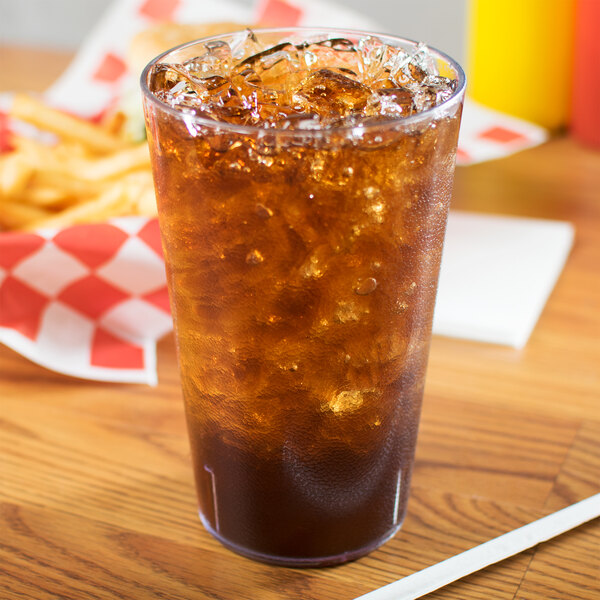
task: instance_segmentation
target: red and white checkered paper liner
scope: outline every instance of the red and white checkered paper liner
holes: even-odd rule
[[[156,383],[155,342],[172,328],[157,223],[155,219],[129,218],[98,225],[81,225],[58,231],[0,234],[0,341],[37,363],[53,370],[78,377],[106,381]],[[125,61],[129,40],[139,31],[159,21],[198,22],[231,21],[289,26],[315,26],[332,25],[343,28],[382,31],[381,27],[369,18],[337,5],[316,0],[261,0],[252,7],[229,0],[118,0],[113,2],[65,72],[46,94],[46,100],[57,107],[93,119],[113,106],[133,83]],[[457,162],[467,164],[504,156],[542,142],[547,136],[540,128],[489,110],[467,101],[464,113]],[[5,140],[0,133],[0,151],[6,147]],[[4,123],[0,112],[0,130]]]
[[[0,235],[0,341],[37,363],[53,370],[83,378],[112,381],[156,383],[155,342],[172,328],[157,219],[133,217],[116,219],[104,224],[79,225],[60,230],[45,230],[34,233],[11,232]]]

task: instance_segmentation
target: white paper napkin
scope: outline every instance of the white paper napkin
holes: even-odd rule
[[[433,327],[435,334],[501,344],[519,348],[525,345],[559,276],[573,243],[574,227],[565,222],[451,211],[449,219]]]

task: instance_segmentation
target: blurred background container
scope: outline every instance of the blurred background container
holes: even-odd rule
[[[574,30],[575,0],[470,0],[469,11],[469,38],[467,72],[469,79],[469,92],[472,98],[493,108],[555,130],[567,124],[570,107]]]
[[[579,141],[587,145],[600,149],[600,0],[577,0],[575,36],[575,48],[573,80],[573,89],[570,130],[573,136]]]

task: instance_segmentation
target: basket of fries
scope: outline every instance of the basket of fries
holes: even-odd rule
[[[122,134],[123,115],[115,112],[96,124],[51,107],[41,100],[25,95],[14,95],[8,116],[14,130],[4,137],[7,148],[0,158],[0,340],[39,364],[62,373],[97,380],[155,383],[155,341],[171,329],[171,324],[147,143],[143,140],[132,142]]]
[[[133,215],[156,216],[156,209],[147,142],[132,143],[119,136],[119,114],[101,124],[88,122],[52,108],[35,98],[20,94],[14,97],[9,117],[35,126],[38,134],[34,137],[12,134],[9,143],[13,149],[0,157],[0,192],[2,199],[0,214],[0,227],[4,230],[32,230],[64,227],[80,223],[102,222],[115,216]]]

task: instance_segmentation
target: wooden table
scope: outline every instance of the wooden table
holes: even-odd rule
[[[568,220],[576,225],[575,247],[527,346],[523,350],[434,337],[408,517],[401,532],[382,548],[351,564],[323,570],[302,570],[271,567],[244,559],[226,550],[204,531],[198,520],[172,337],[159,343],[159,387],[80,382],[43,369],[0,346],[0,596],[1,600],[91,599],[308,599],[348,600],[600,491],[600,152],[583,149],[567,139],[559,139],[501,161],[457,169],[454,208]],[[427,597],[450,599],[600,599],[600,521],[595,521],[453,584]],[[0,89],[24,88],[36,72],[36,87],[42,90],[50,78],[38,59],[25,72],[17,67],[20,56],[26,63],[31,54],[11,50],[11,72],[3,71]],[[65,55],[51,55],[54,72],[64,65]]]

